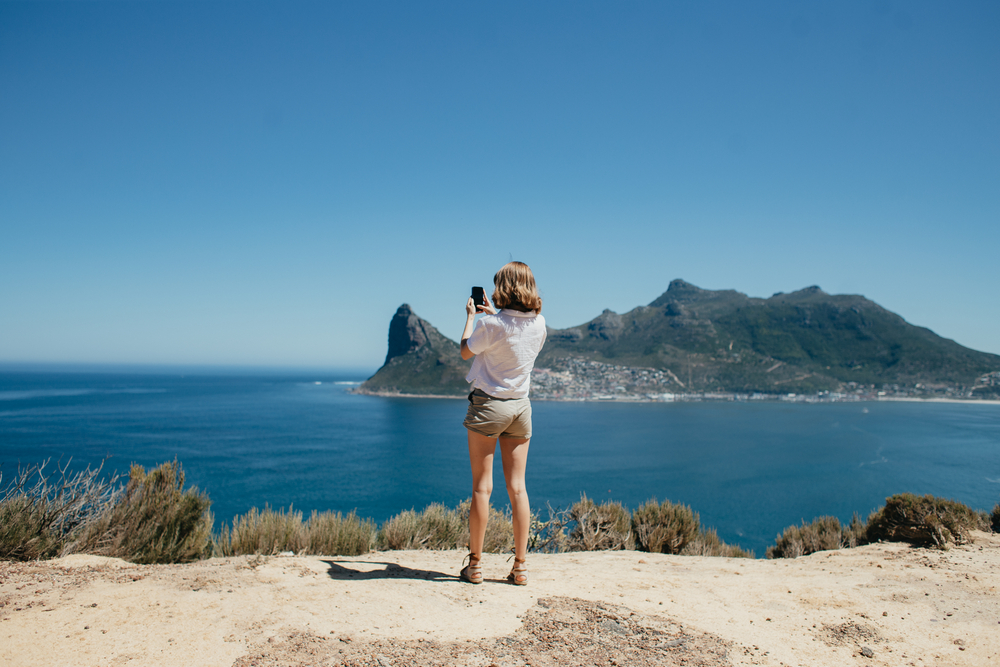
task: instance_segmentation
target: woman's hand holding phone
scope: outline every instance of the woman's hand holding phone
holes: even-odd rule
[[[482,287],[473,287],[472,295],[467,303],[466,309],[468,315],[473,315],[477,313],[496,314],[496,311],[490,302]]]

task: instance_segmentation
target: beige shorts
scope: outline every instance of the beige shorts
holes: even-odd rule
[[[501,437],[530,439],[532,427],[531,418],[531,407],[529,398],[500,399],[490,396],[478,388],[468,395],[470,404],[463,424],[467,429],[492,438]]]

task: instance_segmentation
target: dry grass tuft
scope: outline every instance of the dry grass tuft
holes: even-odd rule
[[[801,527],[791,526],[785,529],[782,534],[777,537],[776,544],[768,549],[766,554],[767,558],[794,558],[819,551],[839,549],[844,545],[844,528],[836,517],[824,516],[816,519],[811,523],[807,524],[803,521]]]
[[[216,553],[223,556],[244,555],[272,555],[289,551],[298,554],[323,555],[362,555],[374,547],[376,529],[374,522],[368,519],[360,519],[354,512],[344,515],[339,512],[313,512],[307,521],[303,521],[301,512],[290,509],[273,510],[267,506],[263,510],[253,508],[245,514],[234,518],[231,528],[225,525],[214,539]]]
[[[302,513],[291,508],[275,510],[266,505],[264,509],[252,508],[246,513],[234,518],[231,527],[223,524],[219,535],[214,538],[215,552],[223,556],[246,555],[272,555],[287,551],[302,552],[308,543],[307,535],[302,519]]]
[[[736,545],[731,545],[724,542],[719,538],[715,529],[700,529],[697,536],[688,542],[680,553],[686,555],[734,558],[755,558],[754,553]]]
[[[347,556],[360,555],[371,551],[375,544],[376,534],[376,526],[373,520],[359,518],[355,512],[343,515],[339,512],[328,512],[318,513],[314,511],[306,523],[308,538],[308,553],[318,555],[342,555]]]
[[[404,511],[388,519],[382,526],[378,534],[377,545],[380,550],[441,549],[459,549],[467,539],[467,522],[463,521],[459,511],[434,502],[421,512],[410,510]]]

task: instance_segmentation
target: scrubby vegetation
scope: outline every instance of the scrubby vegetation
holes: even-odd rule
[[[468,520],[471,502],[466,500],[453,509],[440,504],[432,504],[420,512],[408,510],[392,517],[386,521],[378,532],[376,545],[381,550],[422,549],[464,549],[469,545]],[[513,547],[511,516],[491,505],[484,543],[484,552],[499,553],[510,551]]]
[[[377,544],[380,550],[426,549],[450,549],[457,548],[466,529],[457,510],[448,508],[440,504],[432,504],[420,512],[406,510],[387,520],[379,531]]]
[[[701,526],[699,515],[688,506],[667,501],[660,503],[653,498],[638,508],[633,515],[633,527],[637,541],[637,546],[640,550],[659,553],[731,557],[753,557],[753,553],[734,545],[729,545],[721,541],[715,529],[706,529]]]
[[[634,549],[635,543],[632,527],[632,516],[621,503],[610,501],[598,505],[584,495],[569,509],[568,519],[574,524],[565,543],[567,551],[623,550]]]
[[[888,497],[885,506],[869,517],[866,535],[867,541],[902,541],[922,545],[943,548],[953,543],[961,544],[968,541],[970,530],[991,530],[984,516],[959,502],[927,495],[921,496],[905,493]]]
[[[672,554],[680,554],[684,548],[699,536],[700,518],[689,506],[668,501],[660,503],[654,498],[638,508],[633,515],[633,520],[639,548],[644,551]]]
[[[212,520],[209,499],[195,489],[183,490],[184,474],[176,460],[162,465],[147,473],[141,466],[133,465],[125,488],[119,487],[117,475],[103,480],[100,467],[70,474],[67,465],[50,474],[46,472],[48,462],[21,470],[0,496],[0,557],[21,560],[45,558],[72,553],[87,553],[118,557],[140,563],[184,562],[209,555]]]
[[[67,465],[48,472],[48,462],[21,470],[0,492],[0,559],[28,560],[78,553],[113,556],[139,563],[185,562],[214,555],[272,554],[359,555],[375,549],[467,549],[469,500],[453,508],[438,504],[397,514],[379,526],[352,513],[313,512],[307,520],[295,509],[253,508],[213,535],[209,498],[195,488],[184,489],[184,473],[176,460],[147,471],[133,464],[125,487],[118,485],[118,477],[102,478],[100,468],[69,474]],[[585,496],[566,510],[549,509],[546,522],[532,515],[528,547],[535,552],[549,552],[636,549],[655,553],[752,558],[753,553],[722,542],[714,529],[701,527],[699,515],[686,505],[651,499],[632,512],[617,502],[596,503]],[[969,541],[971,530],[1000,531],[1000,503],[989,513],[976,511],[959,502],[926,495],[895,494],[864,523],[856,513],[849,525],[829,516],[786,528],[767,551],[767,558],[792,558],[824,550],[853,547],[882,540],[942,548]],[[511,515],[491,506],[484,550],[495,554],[513,549]]]
[[[117,477],[101,480],[102,466],[70,474],[67,465],[58,467],[51,473],[47,471],[50,461],[21,469],[0,494],[0,559],[26,560],[53,557],[60,552],[67,540],[85,528],[98,517],[106,506],[114,504],[122,490],[116,486]]]
[[[776,544],[768,549],[766,554],[767,558],[792,558],[813,553],[818,551],[852,547],[867,543],[865,536],[866,528],[856,513],[849,525],[842,525],[836,517],[828,516],[820,517],[808,524],[804,520],[801,526],[789,526],[777,539]]]
[[[777,537],[776,544],[767,551],[767,558],[792,558],[824,550],[859,546],[880,541],[905,542],[920,546],[931,546],[944,549],[953,544],[969,542],[971,530],[996,531],[1000,520],[1000,504],[994,510],[992,518],[984,512],[978,512],[959,502],[927,495],[921,496],[905,493],[887,497],[885,506],[873,512],[865,524],[856,513],[850,525],[842,526],[836,517],[821,517],[808,524],[804,522],[801,527],[791,526]]]
[[[85,553],[122,558],[137,563],[173,563],[190,561],[211,555],[212,549],[211,534],[213,521],[208,497],[193,488],[183,489],[185,476],[178,461],[162,464],[148,473],[139,464],[131,467],[128,483],[116,502],[110,503],[64,547],[63,553]]]
[[[307,522],[309,540],[308,549],[310,554],[331,555],[361,555],[372,550],[375,540],[376,526],[374,520],[359,518],[354,511],[344,516],[339,512],[325,512],[319,513],[314,511]]]
[[[358,555],[369,552],[375,544],[376,528],[375,523],[369,519],[361,519],[353,512],[346,515],[336,512],[313,512],[307,521],[303,521],[301,512],[291,509],[274,511],[266,505],[263,511],[255,508],[233,520],[231,528],[225,524],[214,540],[215,554],[225,556],[252,554],[272,555],[288,551],[300,554],[329,555]]]
[[[739,558],[754,558],[755,554],[736,545],[731,545],[721,541],[714,528],[700,528],[697,536],[681,550],[681,555]]]

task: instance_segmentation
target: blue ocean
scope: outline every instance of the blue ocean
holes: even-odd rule
[[[402,510],[437,502],[454,505],[471,495],[463,415],[465,400],[372,397],[349,393],[366,374],[329,372],[195,372],[0,372],[0,471],[6,481],[18,467],[52,459],[79,468],[106,460],[105,469],[126,472],[133,462],[149,467],[178,458],[189,483],[209,494],[217,526],[254,506],[350,511],[381,521]],[[726,541],[754,550],[760,557],[784,527],[827,514],[847,522],[855,511],[864,517],[895,492],[948,496],[987,511],[1000,501],[1000,404],[878,402],[807,404],[765,403],[568,403],[536,401],[526,484],[533,506],[564,508],[585,494],[598,501],[614,499],[633,509],[650,497],[689,504]],[[508,503],[497,456],[494,501],[503,507]]]

